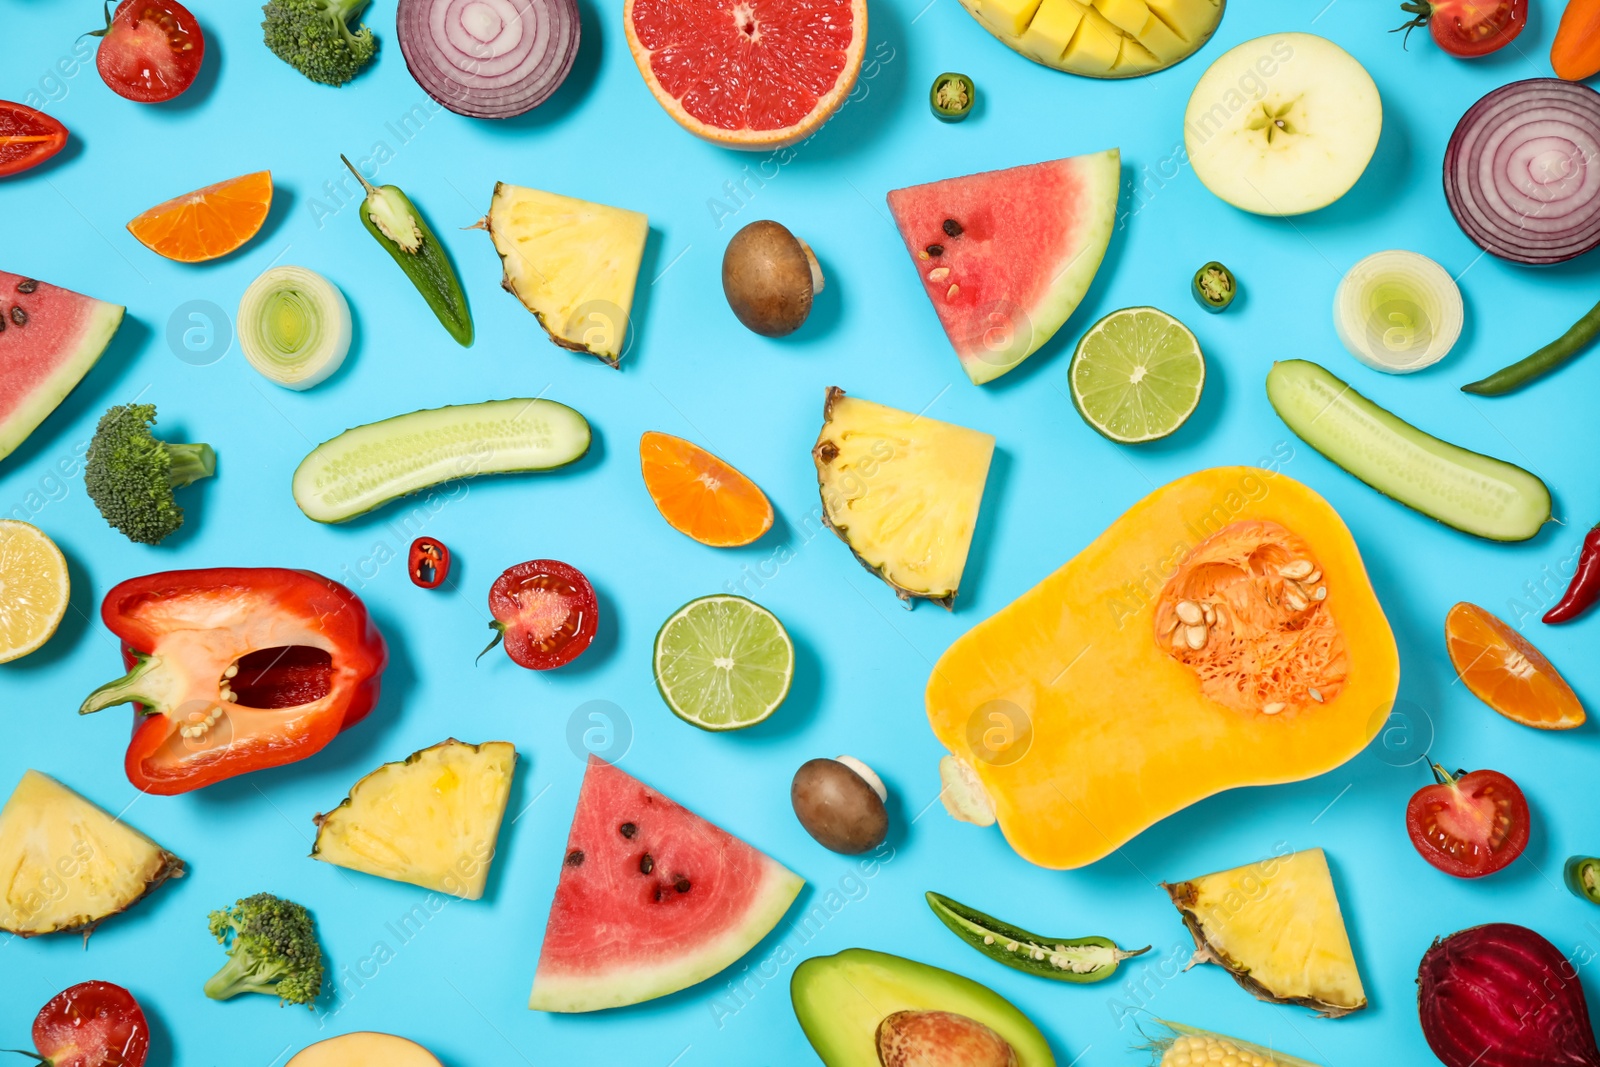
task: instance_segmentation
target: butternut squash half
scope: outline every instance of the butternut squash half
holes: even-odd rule
[[[925,697],[935,735],[952,754],[942,762],[946,805],[958,819],[999,826],[1019,855],[1040,866],[1069,870],[1099,860],[1157,821],[1208,796],[1230,788],[1297,781],[1327,772],[1357,755],[1378,732],[1392,708],[1400,678],[1396,644],[1355,544],[1339,515],[1318,494],[1287,476],[1247,466],[1204,470],[1158,489],[1128,511],[1077,556],[1010,605],[957,640],[934,666]]]

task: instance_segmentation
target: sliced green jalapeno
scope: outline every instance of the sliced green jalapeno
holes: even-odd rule
[[[1033,975],[1073,983],[1093,983],[1112,977],[1122,960],[1149,952],[1149,946],[1133,951],[1123,950],[1108,938],[1095,936],[1074,938],[1045,937],[1002,922],[982,912],[930,891],[925,894],[928,904],[940,921],[970,946],[999,963]]]
[[[975,101],[975,85],[967,75],[954,72],[944,72],[934,79],[930,91],[930,104],[934,114],[941,120],[949,122],[961,121],[969,115]]]
[[[1209,312],[1217,313],[1226,309],[1236,297],[1238,288],[1235,276],[1220,262],[1210,261],[1197,271],[1192,281],[1192,292],[1197,302]]]
[[[1592,903],[1600,904],[1600,858],[1589,856],[1573,856],[1565,864],[1565,880],[1568,887],[1575,895]]]

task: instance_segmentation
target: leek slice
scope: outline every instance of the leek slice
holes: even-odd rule
[[[244,355],[253,368],[271,381],[294,390],[306,390],[330,377],[345,360],[353,337],[350,307],[340,290],[321,275],[299,266],[281,266],[268,269],[246,289],[238,309],[237,332]]]
[[[1465,315],[1460,291],[1450,274],[1434,260],[1410,251],[1392,250],[1376,253],[1355,264],[1340,283],[1334,301],[1334,323],[1341,341],[1355,358],[1374,369],[1391,373],[1412,373],[1433,365],[1446,356],[1459,338]]]

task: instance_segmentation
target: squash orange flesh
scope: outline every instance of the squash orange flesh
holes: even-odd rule
[[[1586,722],[1586,712],[1579,698],[1553,665],[1532,644],[1498,618],[1478,606],[1465,602],[1456,604],[1446,616],[1446,645],[1453,666],[1468,689],[1494,710],[1515,722],[1542,729],[1571,729]]]
[[[1108,854],[1160,819],[1223,789],[1301,780],[1333,769],[1358,754],[1382,727],[1398,690],[1399,664],[1395,641],[1350,533],[1336,512],[1314,491],[1286,476],[1247,466],[1200,471],[1157,490],[1124,514],[1082,552],[1012,604],[956,640],[934,667],[925,696],[930,723],[946,749],[972,766],[987,792],[1002,830],[1019,855],[1041,866],[1063,869],[1083,866]],[[1200,671],[1174,654],[1158,620],[1158,606],[1172,607],[1167,582],[1194,575],[1195,553],[1221,531],[1252,523],[1277,524],[1320,572],[1314,587],[1328,590],[1317,603],[1342,643],[1342,661],[1323,664],[1339,676],[1320,702],[1310,696],[1279,709],[1209,698]]]
[[[648,493],[668,524],[697,541],[713,547],[734,547],[747,545],[761,537],[773,525],[774,515],[770,502],[754,482],[718,457],[686,440],[656,431],[643,433],[640,444],[641,469]]]

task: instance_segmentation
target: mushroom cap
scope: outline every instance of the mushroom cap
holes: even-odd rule
[[[887,838],[888,812],[884,801],[867,781],[848,765],[836,759],[817,758],[808,761],[798,769],[791,784],[791,800],[798,821],[815,840],[829,850],[844,854],[858,854],[875,848]]]
[[[809,317],[821,272],[814,273],[814,257],[807,246],[780,223],[763,219],[749,224],[736,233],[726,248],[722,266],[722,283],[727,301],[740,322],[755,333],[771,337],[785,336],[797,329]]]

